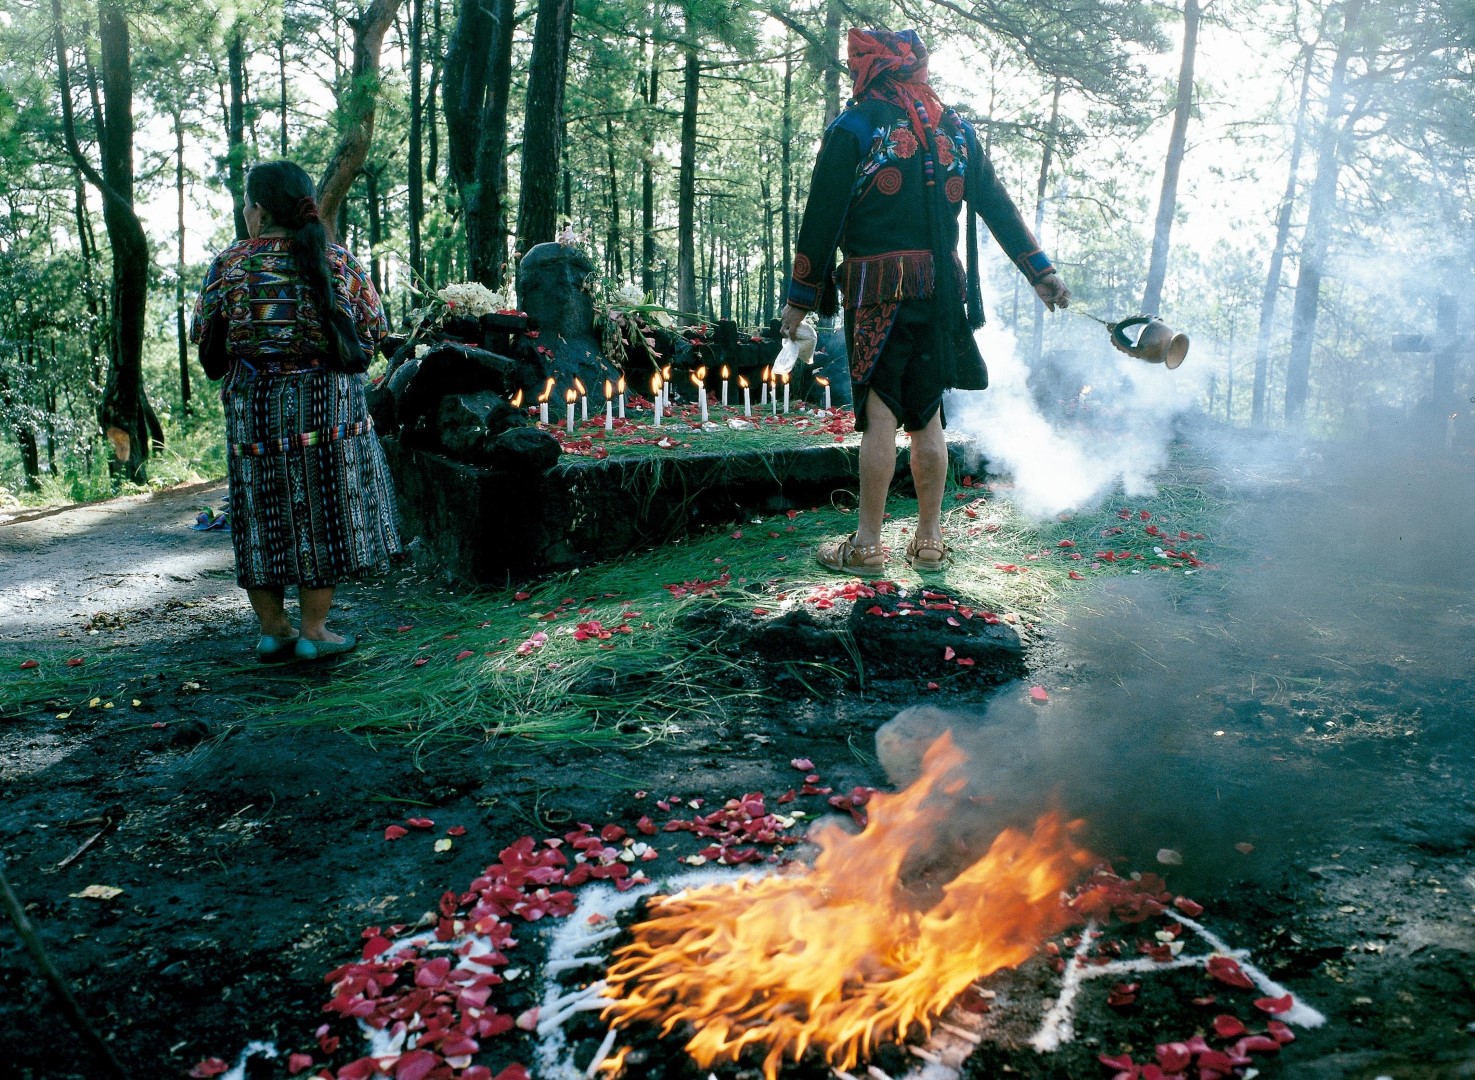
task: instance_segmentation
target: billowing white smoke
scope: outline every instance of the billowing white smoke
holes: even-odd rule
[[[946,406],[950,433],[972,436],[992,475],[1012,480],[1013,490],[1007,495],[1026,516],[1042,518],[1095,505],[1120,487],[1128,499],[1154,494],[1153,475],[1165,463],[1176,419],[1193,408],[1202,387],[1204,369],[1189,362],[1176,371],[1130,358],[1112,349],[1105,328],[1063,310],[1046,316],[1050,320],[1071,320],[1070,350],[1048,349],[1040,367],[1032,372],[1021,355],[1013,334],[993,320],[975,335],[989,370],[990,386],[986,391],[949,393]],[[985,309],[996,312],[1000,306],[985,295]]]

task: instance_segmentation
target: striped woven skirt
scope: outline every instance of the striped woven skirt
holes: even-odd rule
[[[387,466],[366,407],[363,376],[318,369],[259,373],[236,363],[223,391],[229,458],[232,533],[238,582],[242,588],[297,586],[323,588],[388,570],[391,556],[401,551],[395,500]]]

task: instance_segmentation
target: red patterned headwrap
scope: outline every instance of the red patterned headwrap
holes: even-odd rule
[[[928,144],[943,113],[943,105],[928,82],[928,50],[914,31],[861,30],[852,28],[848,33],[847,49],[849,70],[854,80],[853,99],[876,98],[893,102],[907,111],[919,138]]]

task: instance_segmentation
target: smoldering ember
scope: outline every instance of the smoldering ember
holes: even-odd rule
[[[1475,457],[1470,156],[1475,75],[1468,4],[1109,3],[1018,9],[979,3],[572,4],[569,0],[139,5],[88,2],[0,7],[0,680],[0,1048],[17,1080],[589,1080],[1469,1080],[1475,1066]]]

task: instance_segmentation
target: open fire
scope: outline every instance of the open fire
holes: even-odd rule
[[[607,973],[605,1017],[616,1030],[641,1021],[686,1038],[685,1049],[701,1067],[737,1060],[746,1051],[761,1055],[766,1080],[813,1048],[835,1069],[850,1069],[884,1043],[926,1036],[944,1010],[976,979],[1023,962],[1072,919],[1061,895],[1095,859],[1071,840],[1075,827],[1052,812],[1041,817],[1030,831],[1004,830],[987,851],[943,884],[938,902],[926,906],[907,879],[919,861],[936,861],[943,827],[964,785],[965,756],[946,735],[928,750],[920,779],[899,794],[872,796],[867,827],[854,836],[836,825],[825,825],[813,837],[820,850],[812,868],[707,886],[652,900],[647,918],[632,928],[633,941],[618,949]],[[616,1053],[601,1066],[608,1076],[619,1073],[624,1054]]]

